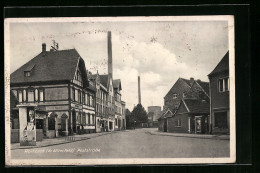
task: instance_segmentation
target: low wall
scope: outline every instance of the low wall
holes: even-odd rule
[[[46,136],[49,138],[55,138],[56,136],[56,130],[49,130],[46,132]]]
[[[19,143],[20,139],[19,140],[20,136],[19,130],[20,131],[21,130],[17,129],[11,129],[11,143]]]
[[[43,130],[41,129],[36,129],[36,141],[42,141],[43,137]]]

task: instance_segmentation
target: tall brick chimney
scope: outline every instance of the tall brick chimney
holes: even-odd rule
[[[113,71],[112,56],[112,48],[111,35],[111,31],[108,31],[107,35],[108,41],[108,73],[113,79]]]
[[[138,103],[141,104],[141,94],[140,81],[140,76],[138,76]]]

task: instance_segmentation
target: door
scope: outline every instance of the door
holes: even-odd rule
[[[73,129],[73,133],[76,133],[76,112],[74,111],[72,111],[72,121]]]
[[[201,133],[201,117],[197,117],[196,119],[195,117],[195,132],[197,133]]]
[[[167,118],[165,118],[164,121],[164,132],[167,132]]]

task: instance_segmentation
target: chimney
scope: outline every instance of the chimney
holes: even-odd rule
[[[46,44],[44,43],[42,43],[42,52],[46,52]]]
[[[194,78],[192,76],[190,79],[190,83],[192,84],[194,82]]]
[[[111,35],[111,31],[108,31],[107,35],[108,41],[108,73],[113,79],[113,71],[112,56],[112,48]]]
[[[138,76],[138,103],[141,104],[141,94],[140,81],[140,76]]]

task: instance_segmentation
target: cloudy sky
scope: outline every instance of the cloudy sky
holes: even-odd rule
[[[228,21],[130,21],[96,22],[94,20],[90,22],[29,22],[10,23],[10,51],[11,73],[41,52],[41,44],[46,42],[48,51],[54,40],[59,43],[59,50],[75,48],[85,61],[86,68],[93,73],[107,74],[107,30],[112,32],[113,71],[114,79],[121,79],[122,83],[122,98],[126,103],[127,108],[131,110],[138,102],[138,92],[137,79],[139,74],[141,78],[142,103],[146,110],[148,106],[163,106],[163,98],[179,77],[188,78],[193,77],[204,81],[208,81],[207,76],[214,68],[228,50]]]

